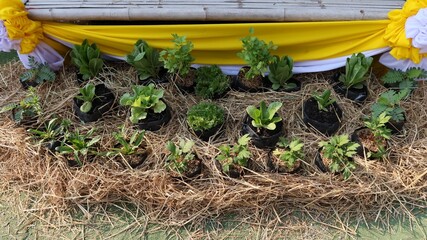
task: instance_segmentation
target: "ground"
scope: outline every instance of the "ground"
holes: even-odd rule
[[[268,225],[269,218],[259,224],[250,223],[240,220],[236,221],[233,215],[222,216],[218,218],[207,220],[197,226],[202,226],[199,228],[183,226],[179,227],[173,226],[166,226],[161,223],[152,221],[136,206],[124,203],[101,205],[78,206],[68,212],[60,218],[53,220],[47,216],[40,215],[39,209],[32,209],[33,203],[38,201],[24,192],[18,192],[10,185],[10,190],[0,193],[0,239],[7,239],[135,239],[139,238],[154,239],[199,239],[203,238],[224,239],[262,239],[281,238],[285,237],[295,239],[342,239],[349,238],[372,239],[427,239],[427,213],[422,208],[417,211],[411,221],[400,219],[390,219],[391,225],[381,225],[384,217],[388,217],[392,214],[379,215],[377,221],[369,221],[369,227],[364,224],[359,224],[356,220],[344,223],[342,228],[333,227],[337,224],[318,223],[317,218],[310,218],[306,213],[290,213],[282,222],[293,222],[289,227],[282,225]],[[0,64],[13,59],[14,54],[0,54]]]

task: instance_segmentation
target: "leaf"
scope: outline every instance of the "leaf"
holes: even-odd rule
[[[250,134],[246,134],[242,136],[238,139],[238,144],[241,145],[247,145],[251,139],[252,138],[248,135]]]
[[[153,109],[155,113],[159,113],[163,112],[166,108],[166,104],[162,101],[159,101],[154,107]]]
[[[84,113],[87,113],[91,110],[92,106],[92,102],[89,102],[87,101],[83,103],[80,108],[80,111]]]
[[[182,150],[185,154],[186,153],[190,152],[193,146],[194,146],[194,142],[192,141],[186,141],[184,145],[182,146]]]

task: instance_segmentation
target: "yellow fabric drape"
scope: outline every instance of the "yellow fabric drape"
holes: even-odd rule
[[[3,20],[8,33],[8,37],[12,40],[21,40],[20,49],[20,53],[25,54],[31,53],[36,47],[39,41],[43,39],[43,31],[41,27],[41,23],[28,19],[28,14],[25,9],[24,4],[19,0],[0,0],[0,20]]]
[[[232,65],[245,63],[235,55],[242,48],[241,38],[249,34],[249,28],[253,27],[255,31],[255,36],[267,42],[272,41],[278,46],[278,50],[272,53],[279,55],[290,55],[295,61],[314,60],[320,60],[344,56],[359,52],[381,48],[388,46],[383,36],[389,20],[379,20],[375,21],[355,21],[321,22],[283,23],[255,23],[233,24],[194,24],[172,25],[131,25],[109,26],[79,25],[49,22],[43,22],[44,33],[54,38],[73,44],[80,44],[85,39],[97,43],[103,53],[123,57],[131,51],[135,42],[139,39],[146,40],[151,46],[161,49],[173,47],[171,34],[185,35],[194,45],[193,55],[196,59],[195,63]]]

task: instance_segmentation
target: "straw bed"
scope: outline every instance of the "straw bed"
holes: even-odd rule
[[[254,223],[264,210],[274,217],[279,213],[285,215],[293,211],[302,211],[314,216],[318,214],[348,216],[356,216],[376,220],[380,211],[394,212],[396,208],[405,216],[411,216],[410,210],[415,207],[426,208],[427,184],[427,151],[426,108],[427,100],[425,83],[421,83],[408,101],[403,103],[407,118],[404,136],[394,136],[390,142],[391,150],[386,160],[373,161],[357,158],[357,169],[348,181],[343,181],[342,176],[322,173],[314,166],[314,157],[318,148],[318,142],[327,138],[306,127],[302,121],[302,104],[314,91],[331,87],[326,81],[334,72],[296,76],[303,81],[302,91],[292,93],[244,93],[232,91],[224,98],[217,101],[228,113],[225,133],[213,142],[202,142],[186,128],[185,117],[188,108],[201,100],[193,95],[183,95],[170,84],[163,85],[166,91],[165,99],[172,108],[173,117],[170,123],[157,132],[146,132],[146,144],[153,152],[139,169],[128,169],[117,164],[117,160],[100,157],[81,168],[70,168],[63,157],[50,154],[43,148],[34,144],[25,129],[15,126],[6,113],[0,117],[0,180],[3,189],[19,189],[32,192],[38,198],[36,206],[42,209],[50,208],[64,210],[79,204],[95,204],[125,201],[137,204],[150,219],[173,225],[197,222],[228,213],[237,213],[247,217],[249,212]],[[231,179],[224,176],[216,169],[214,159],[219,152],[218,147],[225,143],[233,143],[238,139],[246,106],[258,103],[262,100],[284,102],[280,113],[283,118],[287,136],[301,138],[305,145],[305,159],[302,173],[285,175],[268,173],[265,167],[268,151],[251,148],[254,160],[248,174],[242,179]],[[99,151],[104,152],[115,144],[111,135],[122,123],[131,128],[128,110],[118,106],[98,122],[82,125],[72,114],[72,98],[77,92],[75,74],[71,68],[64,68],[55,83],[38,87],[44,112],[40,124],[56,115],[72,119],[74,128],[84,129],[97,128],[96,133],[102,135]],[[179,136],[196,141],[196,151],[204,165],[200,178],[185,182],[170,177],[164,167],[166,151],[165,144],[168,140],[177,140]],[[370,112],[369,108],[376,96],[385,90],[373,76],[369,82],[370,94],[366,105],[360,107],[346,99],[336,96],[344,114],[343,124],[338,133],[350,133],[362,125],[361,117]],[[23,70],[18,63],[10,63],[1,67],[0,107],[12,101],[17,101],[25,95],[18,82],[18,76]],[[101,78],[105,79],[106,85],[114,91],[117,99],[125,92],[130,91],[130,85],[136,83],[136,72],[125,64],[111,64],[103,72]]]

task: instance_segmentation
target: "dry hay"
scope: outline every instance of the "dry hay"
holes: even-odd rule
[[[146,133],[146,142],[153,152],[139,169],[128,169],[117,165],[115,161],[100,157],[81,168],[70,168],[62,156],[54,156],[32,142],[24,128],[16,127],[6,115],[1,116],[0,132],[0,181],[4,190],[14,188],[31,192],[38,196],[36,205],[41,209],[66,209],[72,206],[127,201],[137,204],[150,219],[161,221],[166,224],[183,224],[198,221],[230,213],[248,217],[253,224],[262,213],[268,212],[280,223],[280,217],[295,211],[303,211],[321,221],[326,216],[335,216],[338,220],[345,216],[356,216],[363,219],[379,220],[380,212],[396,213],[411,217],[411,209],[415,207],[426,208],[427,151],[426,108],[427,102],[426,85],[421,83],[410,99],[403,104],[408,119],[404,136],[393,136],[391,143],[391,151],[386,160],[373,161],[357,158],[358,168],[347,182],[339,175],[321,173],[314,165],[314,156],[317,150],[319,141],[328,139],[308,128],[302,123],[301,112],[303,100],[316,90],[330,88],[325,79],[331,78],[332,72],[298,75],[303,82],[302,90],[295,93],[244,93],[231,91],[227,97],[216,101],[228,111],[226,132],[214,142],[204,142],[195,137],[186,127],[185,117],[188,107],[201,100],[193,95],[183,95],[170,85],[163,85],[166,91],[165,99],[173,109],[173,120],[158,132]],[[264,169],[267,151],[251,148],[256,164],[251,169],[256,169],[242,179],[232,179],[222,176],[213,163],[221,144],[234,142],[238,137],[246,106],[258,103],[261,99],[283,101],[281,115],[285,120],[285,128],[289,137],[299,137],[304,141],[306,156],[302,173],[286,175],[268,173]],[[77,91],[74,71],[66,67],[60,73],[59,79],[53,84],[46,84],[38,88],[45,113],[41,119],[41,123],[55,115],[72,119],[74,128],[88,129],[96,126],[98,134],[102,134],[102,141],[98,148],[101,153],[114,144],[110,133],[123,123],[131,127],[126,109],[118,106],[107,116],[95,123],[81,125],[72,114],[72,97]],[[164,146],[167,140],[185,137],[195,141],[197,154],[202,158],[204,166],[202,174],[199,178],[185,182],[170,177],[163,167],[166,151]],[[359,106],[346,99],[336,96],[344,114],[343,124],[338,133],[349,133],[362,125],[360,118],[369,113],[370,106],[378,94],[385,90],[375,79],[369,82],[370,92],[367,105]],[[25,94],[16,78],[23,70],[19,63],[10,63],[1,67],[0,107],[11,101],[17,101]],[[101,76],[118,97],[130,90],[130,85],[136,82],[134,70],[122,64],[109,64],[115,67],[107,67]],[[348,231],[346,223],[337,222],[336,227]]]

